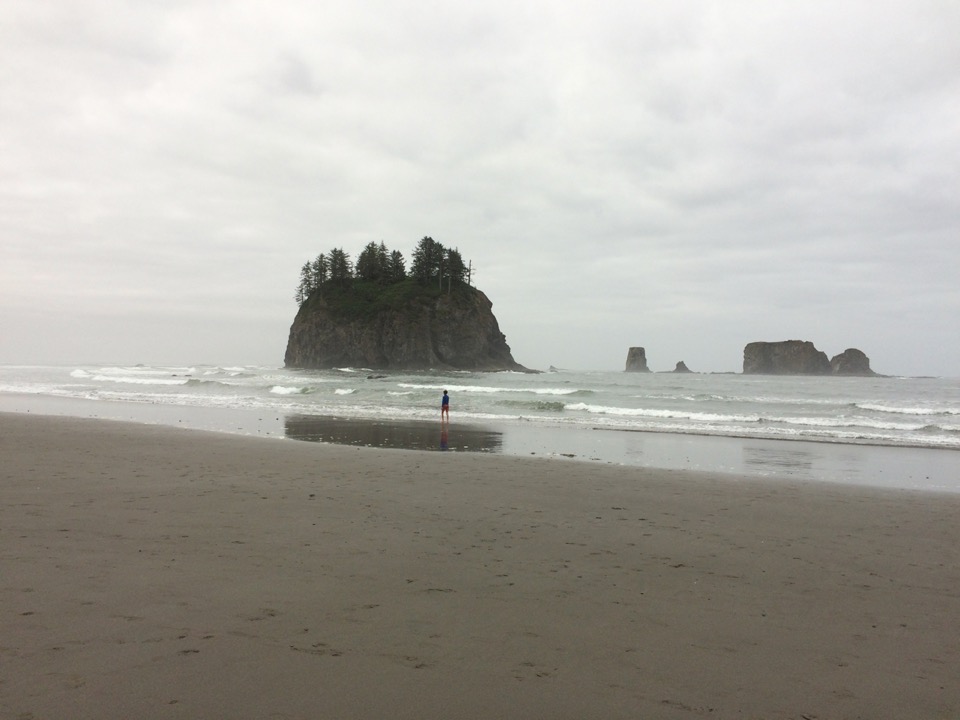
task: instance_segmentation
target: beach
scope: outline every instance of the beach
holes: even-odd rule
[[[4,627],[0,641],[0,717],[20,718],[808,718],[952,718],[960,715],[960,638],[960,495],[479,453],[396,450],[291,441],[101,420],[0,413],[0,588]]]

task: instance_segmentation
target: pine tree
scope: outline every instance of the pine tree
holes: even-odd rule
[[[326,256],[322,253],[317,256],[312,265],[313,288],[320,287],[323,283],[327,281],[329,273],[329,263]]]
[[[337,248],[330,251],[329,258],[329,279],[331,282],[343,285],[349,282],[353,277],[353,270],[349,255],[341,248]]]
[[[447,259],[445,268],[446,274],[454,283],[461,283],[465,282],[467,270],[462,257],[457,249],[452,249],[447,251],[446,255]]]
[[[434,281],[438,281],[441,275],[445,251],[442,245],[426,235],[418,244],[413,254],[413,261],[411,273],[415,279],[424,284]]]
[[[379,281],[384,273],[384,269],[381,263],[379,249],[376,243],[370,241],[358,257],[355,268],[356,277],[360,280],[374,282]]]
[[[392,282],[389,276],[390,253],[385,244],[381,241],[377,247],[376,253],[378,272],[378,282],[385,284]]]
[[[395,250],[390,253],[387,262],[387,272],[388,282],[395,283],[406,279],[405,259],[400,251]]]
[[[307,262],[302,266],[300,274],[300,281],[295,292],[294,298],[298,305],[302,305],[315,287],[313,284],[313,279],[311,267],[311,263]]]

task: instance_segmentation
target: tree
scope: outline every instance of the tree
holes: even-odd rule
[[[405,259],[400,251],[394,250],[389,255],[387,263],[387,273],[388,282],[394,283],[406,279]]]
[[[377,247],[376,254],[379,273],[378,281],[384,284],[391,282],[389,275],[390,254],[382,240]]]
[[[379,249],[376,243],[370,242],[359,255],[355,267],[355,273],[357,278],[364,281],[380,281],[385,271],[384,263],[382,263]]]
[[[457,249],[452,249],[447,251],[446,256],[446,268],[445,266],[446,275],[454,282],[460,283],[465,282],[467,270],[462,257]]]
[[[298,305],[302,305],[304,301],[308,298],[310,294],[315,288],[313,281],[313,277],[311,263],[307,262],[302,266],[300,274],[300,281],[296,289],[294,298]]]
[[[323,283],[327,281],[329,273],[329,263],[325,255],[321,252],[312,263],[312,275],[314,288],[320,287]]]
[[[441,275],[444,256],[444,249],[442,245],[426,235],[418,244],[414,251],[411,272],[414,278],[425,284],[437,279]]]
[[[344,285],[353,279],[353,270],[349,255],[341,248],[337,248],[330,251],[329,262],[330,267],[329,274],[329,280],[334,283]]]

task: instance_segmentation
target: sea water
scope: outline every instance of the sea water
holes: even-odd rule
[[[380,427],[379,438],[360,443],[388,445],[383,428],[423,426],[424,444],[439,448],[435,430],[443,389],[451,395],[452,428],[461,427],[460,440],[470,433],[475,447],[462,447],[454,436],[453,447],[519,454],[550,454],[602,461],[634,462],[630,456],[642,445],[643,465],[655,454],[675,455],[679,448],[708,447],[703,438],[736,438],[759,447],[774,441],[805,441],[816,446],[780,445],[785,469],[808,462],[794,456],[850,453],[849,448],[907,448],[953,452],[910,456],[914,458],[955,458],[933,463],[939,484],[960,485],[960,478],[951,479],[960,447],[960,378],[774,376],[729,374],[630,373],[610,371],[558,371],[538,374],[509,372],[385,372],[355,367],[315,371],[256,366],[0,366],[0,409],[12,409],[11,398],[83,400],[101,409],[94,416],[118,417],[117,408],[140,408],[130,416],[173,425],[184,420],[193,427],[200,417],[213,429],[332,441],[319,428],[338,428],[337,435],[357,437],[361,427]],[[571,452],[543,443],[560,430]],[[743,441],[734,472],[749,466]],[[411,438],[404,446],[420,447]],[[358,431],[347,434],[348,422]]]

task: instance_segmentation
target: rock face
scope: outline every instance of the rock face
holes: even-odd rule
[[[692,371],[686,366],[684,361],[679,361],[676,365],[675,369],[671,372],[678,373],[691,373]]]
[[[811,341],[789,340],[780,342],[752,342],[744,347],[743,374],[809,374],[816,375],[829,374],[831,370],[830,363],[825,353],[816,349]]]
[[[876,374],[871,370],[869,358],[861,351],[855,348],[850,348],[830,359],[831,373],[839,375],[872,376]]]
[[[285,365],[290,368],[323,369],[338,367],[362,367],[374,369],[407,370],[450,369],[487,371],[528,370],[516,362],[492,312],[492,304],[485,294],[472,287],[464,285],[451,292],[433,296],[415,296],[397,305],[380,307],[362,312],[344,312],[343,307],[320,294],[310,297],[300,308],[291,326],[285,356]]]
[[[645,348],[641,347],[629,347],[625,369],[626,372],[650,372],[647,363],[645,355]]]
[[[875,374],[869,367],[869,358],[861,351],[852,347],[829,360],[824,352],[817,350],[811,341],[790,340],[779,342],[752,342],[744,348],[743,374],[843,375],[853,375],[870,376]]]

